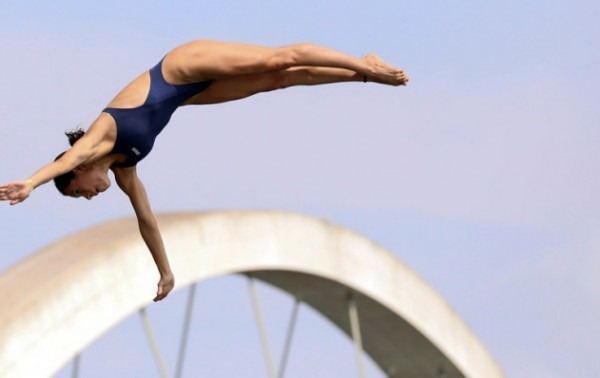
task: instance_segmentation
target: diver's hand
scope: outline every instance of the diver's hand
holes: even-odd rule
[[[172,273],[162,275],[158,284],[158,288],[156,297],[154,298],[154,302],[160,301],[165,298],[174,287],[174,277]]]
[[[27,181],[16,181],[0,186],[0,200],[10,200],[10,205],[14,205],[24,201],[24,200],[28,198],[32,190],[31,186],[29,185]]]

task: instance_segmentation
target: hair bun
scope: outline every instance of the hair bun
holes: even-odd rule
[[[77,129],[66,131],[65,134],[68,137],[69,143],[72,147],[85,133],[85,132],[82,128],[77,128]]]

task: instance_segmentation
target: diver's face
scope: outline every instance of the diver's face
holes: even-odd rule
[[[110,187],[111,183],[106,173],[95,169],[89,169],[85,170],[74,170],[75,176],[65,190],[65,194],[70,197],[79,198],[83,197],[89,200],[101,193],[105,191]]]

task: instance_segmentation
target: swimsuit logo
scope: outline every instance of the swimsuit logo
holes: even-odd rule
[[[139,150],[135,147],[134,147],[130,149],[132,150],[131,151],[137,156],[139,156],[141,154]]]

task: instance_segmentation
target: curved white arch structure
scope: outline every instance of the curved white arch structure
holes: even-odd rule
[[[389,376],[416,377],[435,377],[442,370],[446,377],[503,377],[501,371],[482,345],[439,295],[414,273],[393,256],[356,233],[317,219],[282,212],[164,213],[157,216],[179,288],[213,276],[234,273],[249,273],[290,293],[317,310],[349,335],[351,326],[346,314],[348,293],[352,293],[360,315],[362,339],[365,350]],[[0,372],[9,377],[50,376],[96,339],[137,310],[148,305],[154,294],[152,285],[157,279],[156,269],[138,233],[134,218],[113,221],[78,233],[47,247],[16,265],[0,276],[0,290],[4,297],[0,304]]]

